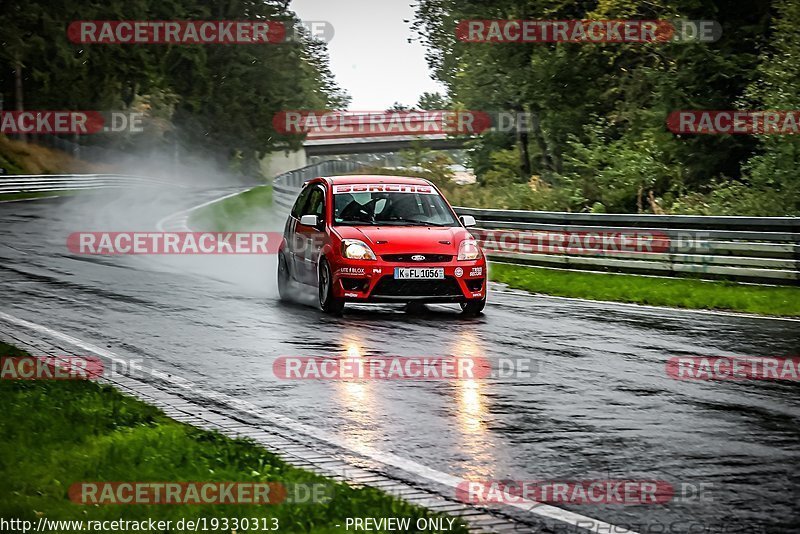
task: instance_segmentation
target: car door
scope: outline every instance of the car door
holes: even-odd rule
[[[317,217],[318,223],[316,227],[304,225],[298,221],[295,232],[295,240],[301,249],[298,253],[297,258],[300,265],[298,272],[302,278],[301,282],[312,285],[317,285],[317,273],[316,269],[319,254],[323,244],[324,236],[326,205],[324,187],[320,184],[315,184],[311,189],[307,200],[301,212],[301,216],[306,215],[313,215]]]
[[[303,246],[303,237],[296,234],[297,226],[308,197],[314,186],[308,184],[299,194],[291,210],[284,232],[284,236],[286,240],[288,253],[287,260],[292,275],[296,280],[301,281],[304,274],[304,267],[302,257],[298,257],[298,252],[302,252]]]

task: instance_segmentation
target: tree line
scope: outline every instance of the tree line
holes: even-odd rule
[[[144,110],[149,118],[146,136],[86,136],[79,141],[125,148],[144,145],[154,147],[176,143],[184,149],[214,157],[224,163],[236,161],[243,167],[254,166],[260,156],[277,147],[296,146],[301,140],[282,136],[272,127],[272,117],[279,110],[337,108],[347,104],[347,95],[338,88],[329,69],[326,43],[307,36],[279,44],[220,45],[146,44],[75,44],[68,39],[67,28],[72,21],[113,20],[267,20],[283,22],[290,30],[300,23],[285,0],[238,0],[211,2],[200,0],[113,0],[101,2],[80,0],[3,0],[0,7],[0,89],[5,109],[48,110]]]
[[[800,73],[800,3],[795,0],[744,1],[740,0],[420,0],[413,25],[421,42],[427,47],[427,60],[434,76],[446,86],[448,105],[470,109],[528,113],[533,119],[527,131],[486,134],[472,143],[469,154],[483,188],[472,192],[474,203],[516,208],[583,211],[776,215],[800,214],[800,141],[796,135],[707,135],[675,134],[666,127],[667,116],[677,110],[798,110],[800,99],[797,80]],[[458,22],[472,19],[613,20],[715,20],[722,28],[722,36],[715,42],[581,43],[474,43],[457,39]]]

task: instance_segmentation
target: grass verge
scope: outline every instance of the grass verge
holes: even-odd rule
[[[353,488],[288,465],[273,454],[249,441],[230,438],[182,424],[168,418],[156,408],[121,394],[110,386],[84,381],[20,381],[0,380],[0,399],[3,410],[0,428],[0,518],[32,521],[34,525],[42,515],[49,520],[140,520],[173,521],[173,527],[165,532],[184,532],[174,527],[179,519],[218,518],[265,518],[276,519],[281,532],[342,532],[346,517],[408,517],[413,526],[420,517],[438,517],[424,509],[403,502],[372,488]],[[88,481],[158,481],[279,482],[286,485],[301,483],[321,483],[329,485],[332,498],[325,504],[232,505],[80,505],[68,499],[68,489],[74,483]],[[25,356],[24,352],[0,342],[0,356]],[[456,520],[453,532],[467,533],[465,526]]]
[[[800,317],[800,288],[761,286],[724,281],[706,281],[690,279],[649,277],[615,274],[566,271],[498,263],[492,263],[490,273],[493,280],[507,284],[511,287],[538,293],[568,297],[694,309],[715,309],[766,315]]]
[[[238,231],[257,230],[260,222],[267,219],[272,211],[272,185],[266,185],[253,188],[240,194],[206,206],[193,212],[189,218],[188,225],[194,229],[204,231]]]

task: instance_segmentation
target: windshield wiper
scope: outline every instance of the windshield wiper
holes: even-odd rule
[[[345,219],[343,220],[337,220],[336,223],[337,225],[358,226],[375,226],[379,224],[371,221],[360,220],[354,219]]]
[[[451,224],[445,223],[435,223],[433,222],[414,219],[401,219],[389,219],[384,222],[391,223],[400,223],[398,225],[421,226],[430,226],[441,227],[452,226]]]

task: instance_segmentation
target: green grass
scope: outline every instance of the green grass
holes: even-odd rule
[[[57,191],[37,192],[32,192],[10,193],[6,194],[0,193],[0,201],[9,200],[30,199],[55,196],[67,196],[79,194],[79,191],[71,190],[61,190]]]
[[[191,228],[204,231],[238,231],[259,230],[263,221],[268,219],[272,213],[272,188],[270,184],[253,188],[240,194],[209,205],[192,213],[188,222]]]
[[[507,284],[511,287],[539,293],[568,297],[694,309],[712,309],[780,316],[800,316],[800,288],[761,286],[724,281],[705,281],[690,279],[632,276],[634,275],[562,271],[544,268],[492,263],[489,274],[493,280]]]
[[[232,439],[170,420],[157,409],[120,393],[112,387],[84,381],[18,381],[0,380],[0,402],[3,412],[0,425],[0,519],[17,518],[36,522],[39,515],[58,520],[89,520],[138,519],[173,520],[201,518],[278,518],[281,532],[343,532],[346,517],[410,517],[412,526],[419,517],[435,517],[433,513],[403,502],[372,488],[353,488],[288,465],[273,454],[249,441]],[[73,483],[85,481],[215,481],[234,482],[326,483],[332,486],[332,500],[324,504],[231,505],[113,505],[89,506],[74,503],[68,499],[68,489]],[[19,356],[25,353],[0,342],[0,356]],[[468,532],[462,523],[453,524],[457,533]]]

